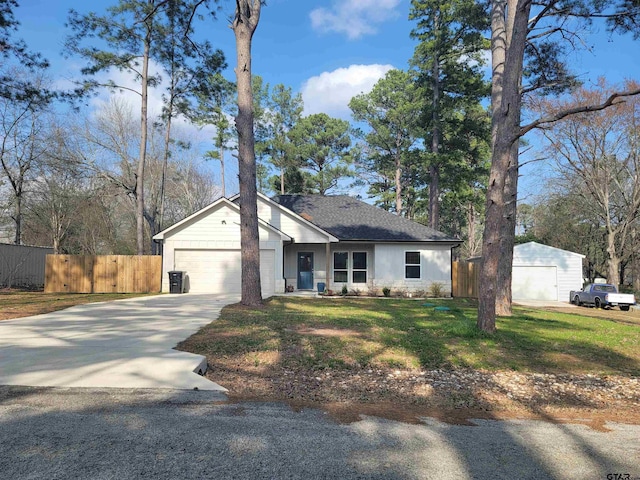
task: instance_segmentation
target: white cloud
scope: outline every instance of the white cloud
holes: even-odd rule
[[[379,79],[383,77],[390,70],[395,68],[391,65],[385,65],[374,64],[370,65],[352,65],[346,68],[340,68],[331,72],[324,72],[317,76],[309,78],[303,85],[301,91],[305,105],[304,114],[325,113],[337,117],[348,118],[351,114],[348,104],[353,97],[361,93],[368,93]]]
[[[98,96],[92,98],[89,104],[94,115],[106,108],[111,100],[115,98],[122,101],[131,106],[134,115],[139,115],[141,102],[141,95],[137,92],[141,91],[140,81],[130,72],[120,71],[112,68],[110,71],[98,77],[99,81],[107,82],[109,79],[121,88],[100,89]],[[188,138],[198,141],[209,141],[215,133],[215,128],[210,126],[202,128],[195,125],[182,116],[177,116],[172,120],[173,128],[179,129]],[[164,79],[159,85],[148,89],[148,98],[147,103],[149,124],[159,119],[164,103],[162,96],[167,90],[168,82]],[[151,75],[156,75],[161,71],[159,66],[156,62],[150,61],[149,70]]]
[[[492,61],[491,50],[487,49],[481,52],[481,60],[483,65],[483,69],[491,71],[491,63]],[[466,62],[472,67],[478,66],[478,61],[471,59],[466,55],[462,55],[459,60],[461,63]]]
[[[104,88],[99,90],[99,94],[91,100],[90,105],[96,111],[100,111],[104,109],[114,97],[127,103],[134,107],[134,111],[138,112],[141,100],[141,96],[139,92],[141,91],[140,81],[136,79],[132,73],[115,69],[111,69],[107,72],[96,77],[98,81],[103,82],[112,81],[117,87],[111,90]],[[148,88],[148,113],[150,120],[156,118],[161,114],[163,105],[162,96],[164,89],[160,84],[157,88]],[[158,65],[154,62],[150,60],[149,70],[151,75],[157,74],[159,70]]]
[[[336,32],[346,34],[349,39],[355,39],[367,34],[377,33],[375,26],[387,20],[398,16],[396,9],[401,0],[333,0],[331,9],[323,8],[314,9],[310,14],[311,23],[313,28],[322,32]]]

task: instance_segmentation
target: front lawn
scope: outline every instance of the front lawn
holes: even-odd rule
[[[333,370],[349,370],[365,368],[386,368],[417,371],[424,370],[461,368],[494,371],[510,371],[561,374],[610,374],[632,376],[640,376],[640,326],[580,315],[580,309],[573,309],[570,314],[515,307],[513,317],[498,319],[496,335],[485,335],[475,328],[476,308],[474,302],[463,300],[422,301],[398,299],[345,298],[329,299],[307,299],[291,297],[276,297],[267,302],[264,309],[252,310],[236,305],[225,308],[220,318],[180,345],[181,349],[206,355],[212,363],[225,359],[257,367],[281,367],[285,369]],[[449,307],[450,311],[439,311],[424,303]]]
[[[205,355],[209,363],[208,378],[226,387],[232,400],[285,401],[296,407],[321,407],[340,420],[357,420],[362,413],[412,422],[424,416],[432,416],[448,421],[464,421],[469,418],[531,418],[586,421],[598,426],[609,420],[640,423],[640,324],[634,323],[639,314],[630,312],[623,321],[582,316],[576,307],[562,312],[517,308],[512,318],[498,319],[498,333],[492,336],[480,333],[475,329],[476,304],[463,300],[422,301],[399,299],[339,298],[322,299],[287,297],[274,297],[261,309],[248,309],[236,304],[225,308],[219,318],[179,345],[178,349]],[[435,310],[437,306],[450,308],[445,311]]]
[[[70,294],[64,293],[46,294],[42,292],[9,290],[0,290],[0,321],[8,319],[48,313],[81,304],[108,301],[148,295],[149,294]]]

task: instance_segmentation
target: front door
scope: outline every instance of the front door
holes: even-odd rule
[[[300,252],[298,255],[298,273],[297,286],[298,290],[306,290],[313,289],[313,270],[314,260],[313,253],[307,253]]]

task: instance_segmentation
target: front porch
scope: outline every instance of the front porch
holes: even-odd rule
[[[451,263],[450,248],[446,246],[431,246],[426,249],[424,244],[406,243],[393,243],[385,244],[369,242],[335,242],[333,243],[295,243],[284,246],[283,267],[286,286],[292,286],[294,291],[303,291],[318,292],[318,284],[323,283],[326,289],[340,292],[345,285],[349,291],[358,290],[364,293],[385,287],[404,290],[408,292],[427,291],[434,282],[442,283],[446,292],[451,293]]]

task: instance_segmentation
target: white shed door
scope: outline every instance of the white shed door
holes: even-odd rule
[[[200,293],[241,294],[241,255],[239,250],[190,250],[181,250],[175,250],[174,264],[176,270],[185,271],[187,276],[187,288],[189,292]],[[263,296],[272,295],[275,290],[275,279],[274,272],[275,250],[261,250],[260,254],[261,260],[261,283]]]
[[[558,301],[557,266],[513,266],[512,291],[512,296],[514,300],[543,300]]]

